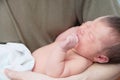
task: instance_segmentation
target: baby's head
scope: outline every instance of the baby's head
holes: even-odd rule
[[[115,39],[116,42],[109,47],[107,47],[107,48],[103,50],[103,54],[104,52],[109,59],[109,61],[107,63],[113,64],[111,63],[115,64],[116,63],[120,63],[120,17],[116,16],[106,16],[105,19],[108,24],[108,27],[109,25],[112,29],[113,27],[113,33],[115,33],[113,36],[117,37]]]
[[[100,17],[92,21],[89,21],[81,25],[78,31],[79,45],[77,45],[75,49],[79,52],[78,53],[84,57],[85,57],[95,62],[104,63],[120,63],[120,17],[114,16],[103,16],[105,17]]]

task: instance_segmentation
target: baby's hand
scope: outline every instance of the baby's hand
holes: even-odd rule
[[[77,35],[73,34],[70,35],[65,38],[66,39],[62,41],[60,46],[61,46],[62,49],[67,50],[68,50],[75,47],[76,46],[78,42],[78,38]]]

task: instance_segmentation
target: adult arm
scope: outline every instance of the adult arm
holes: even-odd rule
[[[5,71],[5,72],[9,78],[11,78],[13,80],[116,80],[120,75],[120,68],[119,70],[120,64],[114,65],[108,65],[102,64],[104,65],[99,64],[95,64],[93,65],[84,72],[80,74],[65,78],[55,78],[49,77],[45,75],[33,72],[28,71],[26,72],[19,72],[8,70]]]

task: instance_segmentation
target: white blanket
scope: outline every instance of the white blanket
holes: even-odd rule
[[[5,67],[6,68],[18,71],[25,71],[32,70],[32,69],[34,65],[34,60],[32,56],[31,57],[31,53],[24,44],[18,43],[7,43],[5,44],[0,44],[0,80],[10,80],[5,76],[4,71]]]

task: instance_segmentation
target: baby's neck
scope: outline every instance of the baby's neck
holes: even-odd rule
[[[79,54],[81,53],[79,53],[74,49],[70,49],[74,52],[73,53],[80,55],[79,56],[85,57],[84,58],[93,63],[94,61],[88,58],[81,55]]]
[[[79,53],[74,49],[72,49],[72,51],[80,56],[84,57],[85,58],[91,62],[93,63],[94,61],[84,56],[80,55],[80,53]]]

